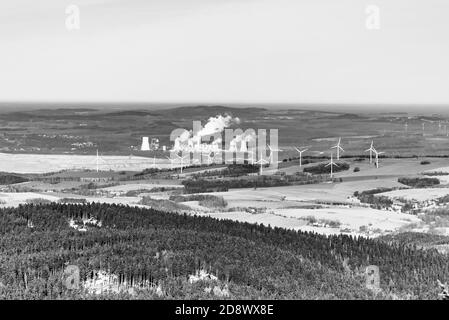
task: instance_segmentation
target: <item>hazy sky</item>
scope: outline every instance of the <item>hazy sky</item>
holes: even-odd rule
[[[449,104],[449,1],[443,0],[246,0],[0,0],[0,101],[84,101],[179,102],[356,103],[384,103]],[[66,6],[76,4],[80,10],[80,30],[69,31],[66,27]],[[380,10],[380,30],[367,30],[367,5],[376,5]]]

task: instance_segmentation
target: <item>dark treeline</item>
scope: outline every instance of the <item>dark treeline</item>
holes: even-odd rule
[[[299,173],[295,175],[288,175],[258,176],[241,178],[225,179],[193,179],[185,180],[182,182],[185,188],[185,193],[194,193],[217,192],[227,191],[230,189],[244,188],[273,187],[295,185],[320,183],[329,179],[327,176],[322,176],[318,175],[314,176],[308,174]]]
[[[0,296],[4,298],[49,298],[86,297],[85,293],[65,291],[60,278],[66,263],[80,266],[82,281],[91,278],[96,270],[106,270],[117,275],[120,282],[135,283],[163,283],[168,298],[186,297],[186,277],[203,266],[213,271],[221,281],[228,281],[234,298],[330,298],[350,299],[369,298],[374,296],[364,288],[360,274],[367,265],[374,264],[380,267],[383,292],[391,291],[400,297],[408,294],[420,298],[437,298],[436,279],[446,281],[449,275],[449,258],[433,250],[424,250],[410,246],[342,235],[334,236],[325,236],[312,233],[291,231],[267,226],[194,216],[174,214],[148,209],[106,204],[67,204],[53,203],[42,205],[24,205],[17,208],[5,208],[0,210]],[[71,228],[67,220],[97,219],[102,226],[89,225],[88,232],[80,232]],[[164,259],[159,258],[161,252],[167,253]]]
[[[401,177],[403,178],[398,178],[398,182],[411,187],[418,188],[422,188],[435,186],[440,184],[440,180],[437,178],[427,178],[429,177],[423,178],[419,177],[413,178]]]
[[[259,166],[246,163],[244,164],[233,164],[227,165],[227,168],[219,170],[207,171],[202,172],[191,175],[195,178],[208,177],[214,176],[223,177],[235,177],[244,176],[251,173],[257,173],[259,170]]]
[[[389,197],[385,196],[378,195],[378,194],[395,190],[399,188],[393,188],[381,187],[374,189],[366,190],[361,192],[357,191],[354,192],[354,196],[359,199],[363,203],[371,204],[370,205],[371,208],[382,210],[390,207],[393,205],[393,201]]]
[[[326,164],[318,164],[318,165],[307,167],[303,169],[303,171],[308,173],[315,174],[330,174],[331,170],[331,167]],[[347,170],[350,168],[349,164],[342,162],[338,162],[336,166],[335,164],[332,169],[334,173]]]
[[[202,194],[194,194],[190,195],[171,195],[168,199],[175,202],[198,201],[200,205],[211,208],[223,208],[227,206],[228,204],[224,199],[222,196],[208,195],[207,193],[206,195]]]
[[[1,175],[0,173],[0,185],[6,185],[20,183],[29,181],[29,179],[23,176],[12,174],[6,174],[2,173]]]

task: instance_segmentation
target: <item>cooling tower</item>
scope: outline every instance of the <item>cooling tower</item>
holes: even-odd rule
[[[149,139],[148,137],[142,137],[142,140],[141,151],[148,151],[150,150]]]

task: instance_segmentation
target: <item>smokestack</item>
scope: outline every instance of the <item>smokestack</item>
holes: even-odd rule
[[[149,151],[150,149],[149,141],[149,137],[142,137],[142,140],[141,151]]]

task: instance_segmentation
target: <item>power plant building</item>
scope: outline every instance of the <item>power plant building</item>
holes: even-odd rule
[[[142,137],[142,140],[141,151],[150,151],[149,137]]]

